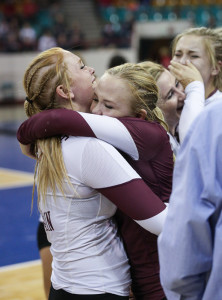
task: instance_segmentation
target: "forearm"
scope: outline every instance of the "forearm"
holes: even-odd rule
[[[156,194],[150,189],[136,172],[125,160],[115,148],[108,144],[96,139],[91,139],[85,148],[82,157],[82,172],[81,177],[84,181],[85,185],[94,188],[116,205],[121,211],[137,222],[141,226],[147,230],[157,235],[159,234],[162,229],[166,214],[167,211],[166,206]]]
[[[192,123],[197,116],[203,111],[205,103],[205,95],[204,86],[202,82],[198,81],[194,81],[187,86],[185,90],[186,94],[186,98],[179,122],[179,132],[180,142],[182,143]]]
[[[46,138],[59,135],[81,136],[90,137],[96,137],[109,143],[115,147],[131,156],[133,158],[137,160],[139,156],[136,144],[126,127],[118,119],[109,117],[77,112],[65,109],[57,109],[53,110],[48,110],[35,115],[22,123],[17,132],[17,138],[21,144],[32,144],[38,139]]]
[[[111,201],[123,212],[130,217],[142,227],[148,231],[158,236],[162,231],[166,216],[167,216],[168,207],[163,203],[141,179],[138,179],[113,187],[101,189],[97,190]]]
[[[41,139],[59,135],[71,135],[95,137],[94,133],[88,125],[83,119],[79,113],[71,110],[63,109],[56,109],[44,111],[31,117],[27,120],[22,123],[19,128],[17,132],[17,138],[22,145],[30,144],[34,143],[37,139]]]

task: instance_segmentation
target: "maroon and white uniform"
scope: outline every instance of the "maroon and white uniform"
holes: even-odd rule
[[[155,198],[156,196],[164,202],[168,202],[172,185],[173,157],[168,135],[162,126],[154,122],[150,122],[134,118],[122,118],[118,119],[107,117],[75,112],[64,109],[45,111],[38,115],[34,116],[22,124],[18,132],[18,138],[21,143],[26,144],[34,142],[37,138],[41,138],[61,134],[97,137],[108,142],[118,148],[128,161],[143,179],[155,194],[150,194],[147,206],[158,207],[158,202]],[[135,295],[138,299],[149,299],[158,300],[164,297],[164,293],[160,284],[159,275],[159,267],[157,247],[157,236],[145,230],[129,218],[123,210],[117,212],[117,218],[123,238],[126,250],[131,264],[132,288]]]

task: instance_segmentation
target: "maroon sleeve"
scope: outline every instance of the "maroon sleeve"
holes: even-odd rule
[[[109,187],[97,189],[99,192],[109,199],[123,212],[130,217],[135,220],[142,220],[150,218],[158,214],[163,211],[167,206],[162,202],[158,196],[154,194],[150,188],[140,179],[135,179],[120,185]],[[136,200],[136,206],[135,203],[135,198]]]
[[[61,135],[84,136],[92,137],[96,137],[92,130],[86,121],[82,117],[78,112],[66,109],[55,109],[51,110],[47,110],[32,116],[21,124],[17,132],[17,138],[20,143],[25,145],[34,143],[38,139],[44,138]]]

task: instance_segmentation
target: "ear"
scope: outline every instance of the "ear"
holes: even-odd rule
[[[137,118],[139,118],[143,120],[145,120],[145,119],[147,116],[147,111],[145,109],[141,109],[137,115]]]
[[[221,60],[220,62],[219,60],[217,64],[215,67],[212,71],[212,75],[215,76],[219,74],[222,64]]]
[[[64,85],[60,85],[56,87],[56,92],[58,96],[64,99],[69,99],[67,91],[66,92],[63,86]],[[70,91],[71,100],[72,99],[74,99],[74,93]]]

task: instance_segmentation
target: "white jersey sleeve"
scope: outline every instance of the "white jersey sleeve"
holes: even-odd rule
[[[92,138],[78,138],[88,141],[80,147],[80,143],[78,141],[77,146],[81,152],[81,160],[78,168],[73,167],[72,173],[76,173],[78,169],[80,180],[85,186],[88,186],[98,191],[116,205],[121,210],[137,222],[141,226],[147,230],[157,235],[161,232],[166,214],[166,206],[152,191],[143,181],[142,179],[114,147],[100,140]],[[68,157],[72,156],[73,147],[70,147],[70,153]]]
[[[179,123],[179,134],[180,142],[182,143],[193,121],[199,114],[199,113],[203,111],[205,103],[205,91],[203,82],[197,81],[196,81],[189,83],[185,90],[186,96],[186,97],[183,109],[181,115]]]

